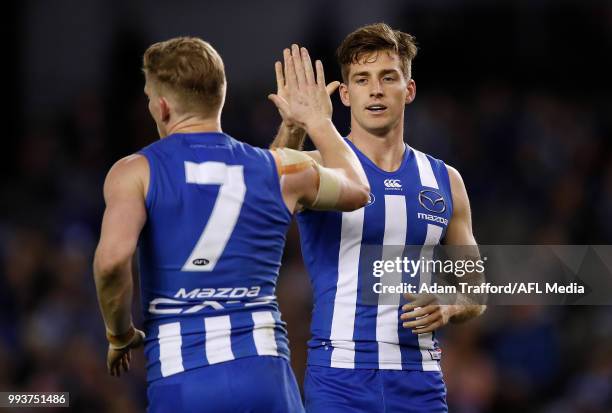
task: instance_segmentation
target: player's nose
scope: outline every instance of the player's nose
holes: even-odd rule
[[[383,90],[382,83],[378,81],[373,81],[375,82],[370,82],[370,96],[373,97],[379,97],[383,96]]]

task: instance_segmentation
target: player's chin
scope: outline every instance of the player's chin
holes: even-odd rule
[[[378,136],[384,135],[391,130],[391,123],[387,120],[388,121],[383,121],[367,122],[366,125],[366,130],[375,135],[380,135]]]
[[[381,113],[366,113],[363,118],[364,123],[368,125],[375,125],[379,126],[392,123],[392,121],[395,117],[391,111],[388,109]]]

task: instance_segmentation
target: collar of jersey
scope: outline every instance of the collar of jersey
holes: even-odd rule
[[[344,139],[353,150],[361,161],[379,173],[384,175],[391,176],[395,175],[403,171],[406,166],[408,162],[409,155],[411,151],[411,147],[404,142],[405,149],[402,161],[399,167],[394,171],[389,172],[384,170],[379,167],[370,159],[353,144],[346,136]]]
[[[219,144],[224,143],[230,140],[230,136],[222,132],[190,132],[188,133],[175,133],[167,137],[170,138],[178,138],[182,139],[186,138],[191,141],[195,142],[208,143]]]

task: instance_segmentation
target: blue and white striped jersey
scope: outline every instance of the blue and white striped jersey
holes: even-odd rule
[[[275,295],[275,287],[291,213],[284,204],[274,160],[270,152],[240,142],[223,133],[173,134],[154,143],[139,152],[147,158],[150,169],[150,183],[146,200],[147,222],[141,234],[139,246],[139,258],[146,339],[147,379],[151,381],[187,370],[249,356],[268,355],[290,358],[285,326],[281,320]]]
[[[382,246],[424,245],[436,245],[442,240],[452,213],[452,196],[447,169],[443,162],[407,146],[401,166],[394,172],[384,172],[347,140],[363,166],[371,187],[370,203],[364,207],[352,212],[319,211],[305,210],[298,215],[303,255],[313,285],[314,303],[308,361],[310,365],[346,368],[425,370],[439,370],[440,351],[433,333],[416,335],[401,326],[400,311],[405,300],[398,295],[396,302],[389,303],[389,297],[376,296],[378,301],[366,302],[361,290],[366,287],[362,280],[373,279],[372,268],[359,262],[368,259],[367,246],[381,246],[379,250],[384,255]],[[432,275],[421,272],[419,276],[422,282]],[[418,249],[424,256],[433,252]]]

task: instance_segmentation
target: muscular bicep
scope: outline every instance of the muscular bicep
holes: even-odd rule
[[[447,166],[451,187],[453,206],[453,213],[448,226],[444,242],[449,245],[476,245],[476,241],[472,229],[471,213],[469,200],[464,183],[458,171],[450,166]]]
[[[100,240],[96,253],[96,262],[105,267],[111,267],[122,263],[130,259],[135,252],[140,233],[146,221],[145,193],[148,182],[148,164],[145,158],[141,156],[130,156],[119,161],[112,167],[106,178],[104,186],[104,197],[106,206],[102,222]]]

